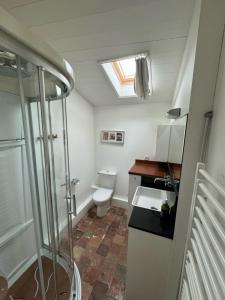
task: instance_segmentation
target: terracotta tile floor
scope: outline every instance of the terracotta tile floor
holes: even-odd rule
[[[127,212],[125,209],[112,206],[105,217],[99,219],[96,215],[96,208],[92,208],[88,213],[73,229],[73,236],[75,243],[74,252],[74,256],[79,269],[82,281],[82,300],[121,300],[125,299],[125,287],[126,271],[127,255],[128,233],[126,221],[127,221]]]

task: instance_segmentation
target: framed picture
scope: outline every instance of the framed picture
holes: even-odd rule
[[[114,132],[109,132],[109,141],[112,142],[116,141],[116,133]]]
[[[108,141],[109,133],[108,131],[103,131],[102,136],[102,141]]]
[[[104,143],[120,144],[124,144],[124,138],[125,132],[123,131],[110,131],[105,130],[101,132],[101,142]]]

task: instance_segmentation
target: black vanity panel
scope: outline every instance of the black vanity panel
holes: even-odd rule
[[[155,182],[154,181],[156,177],[148,176],[142,176],[141,179],[141,186],[152,188],[164,190],[170,191],[174,191],[174,190],[173,186],[165,186],[165,182],[159,180]],[[179,184],[178,182],[176,186],[177,188],[177,193],[179,190]]]
[[[154,182],[154,181],[156,177],[148,176],[142,176],[141,179],[141,186],[152,188],[164,190],[171,191],[173,191],[173,187],[171,187],[165,186],[165,182],[161,181],[158,181]]]
[[[166,218],[166,220],[162,218],[160,212],[156,211],[154,211],[139,207],[133,207],[133,209],[129,222],[128,226],[137,229],[161,236],[166,238],[173,239],[175,223],[175,219],[176,218],[172,217],[168,220]]]

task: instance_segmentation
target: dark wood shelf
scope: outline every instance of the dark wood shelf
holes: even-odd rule
[[[170,174],[170,171],[175,179],[179,180],[181,175],[181,171],[182,165],[180,164],[169,163],[165,162],[153,161],[136,159],[134,164],[131,168],[128,173],[133,175],[146,176],[159,177],[163,177],[166,175]],[[169,169],[170,166],[170,170]]]

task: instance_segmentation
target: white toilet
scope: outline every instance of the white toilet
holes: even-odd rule
[[[101,217],[105,216],[107,212],[110,207],[110,201],[114,192],[116,180],[116,172],[111,171],[107,170],[102,170],[98,172],[98,181],[96,186],[95,187],[96,191],[94,192],[92,197],[94,202],[97,207],[97,217]]]

